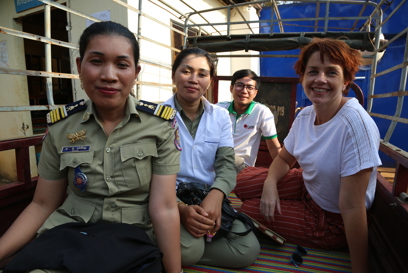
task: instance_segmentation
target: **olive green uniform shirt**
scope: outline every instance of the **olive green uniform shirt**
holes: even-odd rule
[[[179,162],[180,152],[177,147],[177,132],[175,126],[170,122],[150,114],[140,111],[135,108],[137,100],[130,96],[127,101],[126,115],[109,136],[105,134],[102,126],[96,115],[92,102],[88,100],[86,109],[75,114],[50,126],[44,141],[38,171],[40,176],[49,180],[68,179],[67,197],[63,205],[54,212],[47,220],[39,232],[42,232],[57,225],[69,222],[96,222],[103,221],[135,224],[145,229],[153,240],[152,225],[148,210],[149,193],[152,174],[166,175],[175,174],[179,171]],[[74,181],[81,173],[87,177],[87,185],[84,191],[74,185]],[[84,139],[80,138],[75,141],[71,141],[67,134],[74,134],[81,135],[85,129]]]

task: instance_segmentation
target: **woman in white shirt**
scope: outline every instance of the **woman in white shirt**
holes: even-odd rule
[[[376,169],[381,163],[378,152],[380,138],[378,128],[372,119],[356,99],[345,97],[362,60],[359,51],[350,48],[346,43],[339,40],[314,38],[311,43],[302,49],[299,59],[295,65],[295,69],[300,78],[305,93],[313,105],[302,110],[294,122],[290,131],[284,142],[284,147],[268,169],[246,168],[238,175],[235,193],[243,200],[242,210],[257,220],[279,233],[290,242],[312,247],[331,249],[349,247],[353,272],[366,272],[368,264],[368,233],[366,211],[371,207],[374,197],[376,181]],[[300,163],[301,169],[290,169],[296,162]]]
[[[205,238],[207,234],[214,234],[219,230],[221,223],[221,209],[223,200],[234,188],[236,184],[236,172],[234,162],[234,147],[231,129],[231,122],[226,110],[207,101],[204,96],[210,86],[215,70],[214,62],[206,51],[196,48],[182,50],[174,62],[172,70],[172,77],[177,89],[176,93],[164,104],[169,105],[177,110],[176,118],[179,128],[181,154],[180,163],[180,171],[177,176],[177,183],[193,183],[208,184],[209,192],[200,205],[191,205],[187,206],[182,202],[178,203],[181,222],[181,239],[182,265],[202,264],[225,267],[243,267],[251,265],[256,259],[260,249],[259,243],[255,235],[251,232],[244,236],[240,236],[230,233],[224,237],[207,242]],[[240,232],[249,229],[236,219],[233,224],[233,231]]]

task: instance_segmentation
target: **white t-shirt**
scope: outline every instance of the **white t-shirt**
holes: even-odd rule
[[[228,110],[233,129],[233,133],[235,154],[243,158],[246,165],[251,166],[255,166],[260,143],[262,135],[266,139],[272,139],[277,137],[277,132],[274,117],[270,109],[266,106],[257,102],[252,101],[246,112],[237,117],[237,113],[233,110],[233,101],[231,102],[219,102],[218,105]]]
[[[180,157],[180,170],[177,176],[177,182],[198,182],[205,183],[212,185],[216,175],[214,167],[214,161],[216,157],[216,152],[219,147],[233,147],[233,141],[231,131],[231,123],[228,116],[228,112],[224,109],[210,103],[203,96],[202,100],[204,103],[204,112],[202,116],[194,140],[185,125],[179,113],[177,111],[176,118],[179,126],[180,142],[182,150]],[[176,108],[174,102],[174,95],[170,99],[163,104]]]
[[[293,155],[303,169],[303,176],[306,188],[315,202],[322,208],[330,212],[340,213],[339,204],[339,198],[341,178],[355,174],[364,169],[373,168],[366,193],[366,207],[370,208],[374,198],[376,183],[376,167],[382,164],[378,153],[380,138],[378,129],[373,120],[354,97],[348,101],[330,121],[320,125],[314,125],[316,114],[313,106],[305,107],[295,120],[288,135],[284,140],[284,144],[289,153]]]

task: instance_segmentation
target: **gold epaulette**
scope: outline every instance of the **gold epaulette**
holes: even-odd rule
[[[59,121],[73,114],[82,110],[86,109],[86,104],[84,99],[77,101],[66,105],[55,109],[49,112],[46,117],[47,119],[47,124],[50,125],[54,124]]]
[[[172,121],[174,118],[176,114],[176,110],[169,106],[162,105],[142,100],[140,100],[137,104],[136,109],[162,118],[166,120]]]

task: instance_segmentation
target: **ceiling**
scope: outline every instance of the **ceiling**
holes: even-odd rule
[[[224,3],[226,5],[237,4],[246,2],[250,2],[252,0],[220,0],[220,2]]]
[[[226,5],[230,5],[239,4],[243,3],[257,1],[255,0],[218,0],[222,3]],[[262,8],[261,7],[259,4],[255,4],[257,5],[254,5],[254,7],[257,11],[259,13]]]

